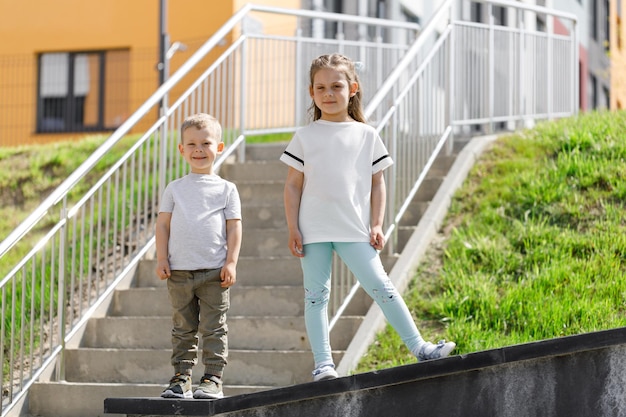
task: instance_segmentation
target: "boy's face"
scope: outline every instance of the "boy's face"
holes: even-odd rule
[[[213,137],[211,132],[207,129],[199,129],[193,126],[188,128],[183,132],[182,141],[178,146],[180,152],[189,165],[192,173],[205,174],[213,174],[213,168],[214,162],[218,154],[222,152],[224,145],[220,138]]]

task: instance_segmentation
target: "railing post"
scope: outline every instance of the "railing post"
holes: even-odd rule
[[[377,47],[377,56],[376,63],[377,67],[376,69],[377,85],[382,85],[384,76],[383,73],[383,52],[381,46],[383,42],[383,38],[379,28],[378,30],[376,39]],[[377,107],[376,113],[375,120],[380,120],[382,113],[381,109]],[[367,71],[372,70],[366,68]]]
[[[158,182],[158,195],[156,200],[158,204],[165,188],[166,185],[167,157],[168,138],[169,123],[169,117],[167,117],[167,110],[165,107],[161,107],[161,117],[165,117],[163,124],[160,131],[159,149],[160,153],[159,163]]]
[[[295,104],[294,109],[295,113],[294,118],[297,127],[303,125],[304,110],[302,101],[305,96],[300,77],[304,73],[302,69],[304,65],[303,60],[303,43],[301,40],[302,34],[302,30],[299,26],[296,32],[296,41],[295,48],[296,52],[295,73],[294,77],[295,81],[295,93],[294,100]]]
[[[553,49],[554,51],[553,44],[554,40],[553,29],[553,24],[548,26],[546,40],[547,44],[546,51],[546,85],[547,95],[546,99],[547,107],[546,111],[547,115],[547,120],[552,120],[552,115],[554,112],[553,106],[554,100],[553,96],[556,91],[553,91],[554,87],[553,78]],[[553,16],[547,18],[549,18],[552,23],[555,16]]]
[[[519,28],[518,57],[519,55],[518,64],[519,81],[518,86],[518,105],[519,127],[523,128],[525,126],[524,107],[524,93],[525,89],[524,84],[525,79],[524,62],[525,35],[524,26],[523,11],[519,9],[516,12],[518,30]]]
[[[456,2],[452,2],[451,6],[449,22],[450,28],[448,58],[449,62],[447,67],[448,77],[447,76],[448,81],[447,98],[448,102],[447,111],[447,125],[451,126],[451,133],[450,138],[447,143],[446,150],[448,155],[452,154],[454,150],[454,134],[455,128],[454,124],[455,120],[455,77],[456,73],[455,70],[456,66],[455,53],[456,44],[455,40],[456,34],[456,28],[455,23],[456,17]]]
[[[240,89],[239,94],[240,92],[240,108],[239,112],[240,118],[239,122],[240,134],[244,134],[246,127],[246,112],[247,104],[246,100],[247,96],[247,78],[246,74],[247,66],[247,44],[249,39],[246,35],[246,24],[241,24],[242,36],[245,38],[241,45],[241,60],[240,75],[241,81],[239,85]],[[238,150],[238,160],[243,163],[245,160],[245,138]]]
[[[67,199],[63,198],[60,214],[60,219],[62,224],[59,232],[58,269],[58,281],[57,310],[58,328],[59,342],[61,347],[56,375],[58,381],[65,381],[65,341],[66,331],[65,296],[66,292],[65,277],[66,244],[67,236]]]
[[[572,108],[571,110],[573,115],[577,115],[579,110],[580,96],[580,75],[578,61],[579,63],[579,50],[578,46],[577,25],[577,21],[573,20],[570,39],[571,39],[573,51],[572,55],[573,57],[573,61],[571,66],[572,74],[572,83],[574,84],[572,90],[574,92],[572,100]]]
[[[488,7],[489,29],[488,52],[488,72],[489,76],[488,87],[488,114],[489,122],[487,130],[489,134],[494,132],[494,108],[495,90],[494,86],[495,70],[495,57],[494,59],[495,49],[494,25],[493,4],[489,2]]]

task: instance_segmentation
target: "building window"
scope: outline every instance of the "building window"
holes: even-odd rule
[[[472,2],[470,8],[470,17],[472,22],[482,23],[482,7],[483,5],[480,3]]]
[[[128,115],[128,80],[129,76],[128,51],[100,51],[98,52],[74,52],[44,53],[39,56],[39,71],[37,129],[38,133],[97,131],[111,130],[119,126]]]
[[[591,109],[596,109],[598,106],[598,90],[597,81],[595,76],[591,74],[590,77],[589,82],[591,106]]]
[[[605,50],[608,51],[610,48],[610,11],[609,0],[603,0],[603,7],[602,14],[604,35],[603,44]]]
[[[606,109],[610,109],[610,90],[605,86],[604,85],[602,89],[603,93],[603,100],[602,107],[604,107]]]
[[[547,32],[546,16],[537,14],[536,19],[536,30],[539,32]]]
[[[493,9],[494,21],[496,25],[507,26],[507,11],[505,7],[499,6],[493,6]]]

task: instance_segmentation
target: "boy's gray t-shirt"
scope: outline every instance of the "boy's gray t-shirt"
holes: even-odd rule
[[[225,263],[227,252],[226,219],[241,219],[241,208],[240,199],[236,186],[232,183],[223,179],[217,175],[199,174],[190,173],[185,176],[170,183],[164,191],[159,212],[171,212],[170,232],[168,249],[170,270],[192,270],[221,268]]]

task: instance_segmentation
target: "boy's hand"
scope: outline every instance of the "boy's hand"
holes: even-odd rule
[[[162,280],[168,279],[171,275],[171,273],[169,263],[167,260],[159,260],[157,261],[156,272],[157,276]]]
[[[220,273],[221,287],[226,288],[230,287],[235,284],[236,280],[236,265],[232,263],[226,263],[222,268]]]

